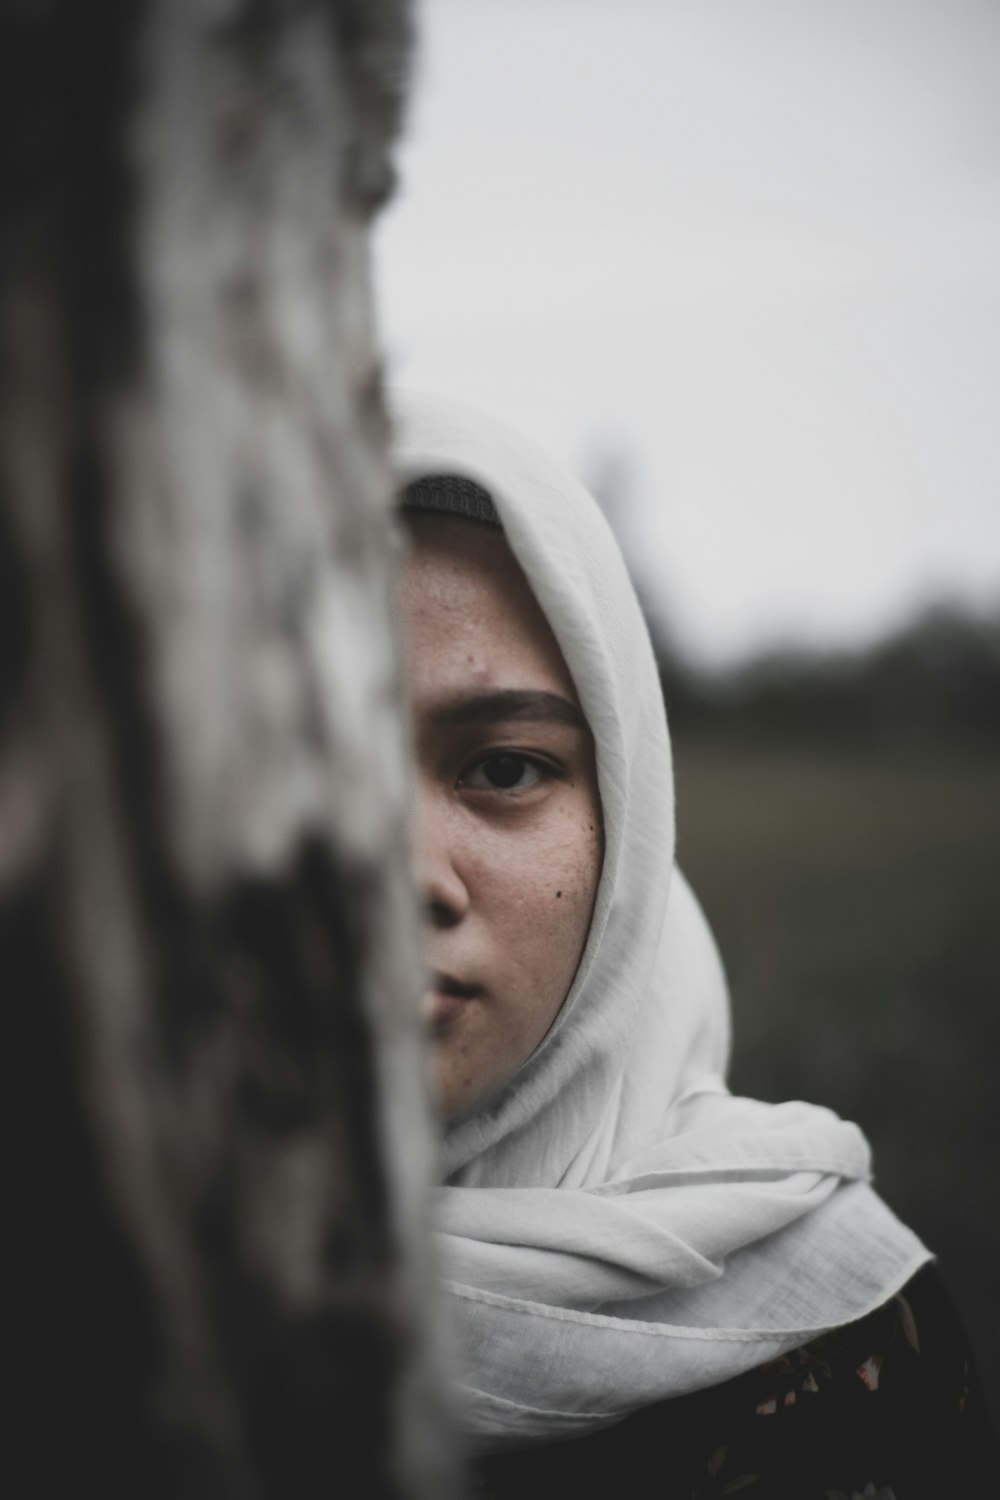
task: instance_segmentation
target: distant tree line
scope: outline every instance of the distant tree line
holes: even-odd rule
[[[865,746],[968,742],[970,747],[1000,737],[1000,610],[984,618],[943,605],[927,611],[917,620],[867,652],[834,654],[787,649],[773,651],[729,673],[710,675],[687,662],[661,631],[653,633],[672,729],[679,735],[721,732],[749,739]]]

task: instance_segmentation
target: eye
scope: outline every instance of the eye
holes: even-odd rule
[[[503,752],[485,756],[473,765],[461,778],[461,784],[472,789],[504,791],[527,790],[539,784],[545,776],[545,768],[527,756],[514,752]]]

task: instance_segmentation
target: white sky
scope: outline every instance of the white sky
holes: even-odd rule
[[[922,602],[954,595],[985,607],[1000,599],[1000,4],[995,0],[424,0],[417,8],[421,55],[407,138],[399,157],[402,188],[376,236],[377,296],[390,376],[474,400],[536,436],[590,480],[615,466],[626,474],[620,524],[630,561],[685,645],[708,662],[729,662],[779,640],[855,645],[895,625]]]

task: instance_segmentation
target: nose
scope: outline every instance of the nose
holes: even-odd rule
[[[456,861],[457,847],[445,797],[429,786],[417,784],[414,831],[416,880],[428,921],[436,928],[447,928],[457,925],[470,907],[470,893]]]

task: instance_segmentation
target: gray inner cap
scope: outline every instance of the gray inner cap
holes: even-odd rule
[[[460,476],[446,475],[432,475],[423,477],[408,484],[401,492],[400,503],[404,510],[439,512],[447,513],[499,527],[501,523],[490,495],[481,485]]]

